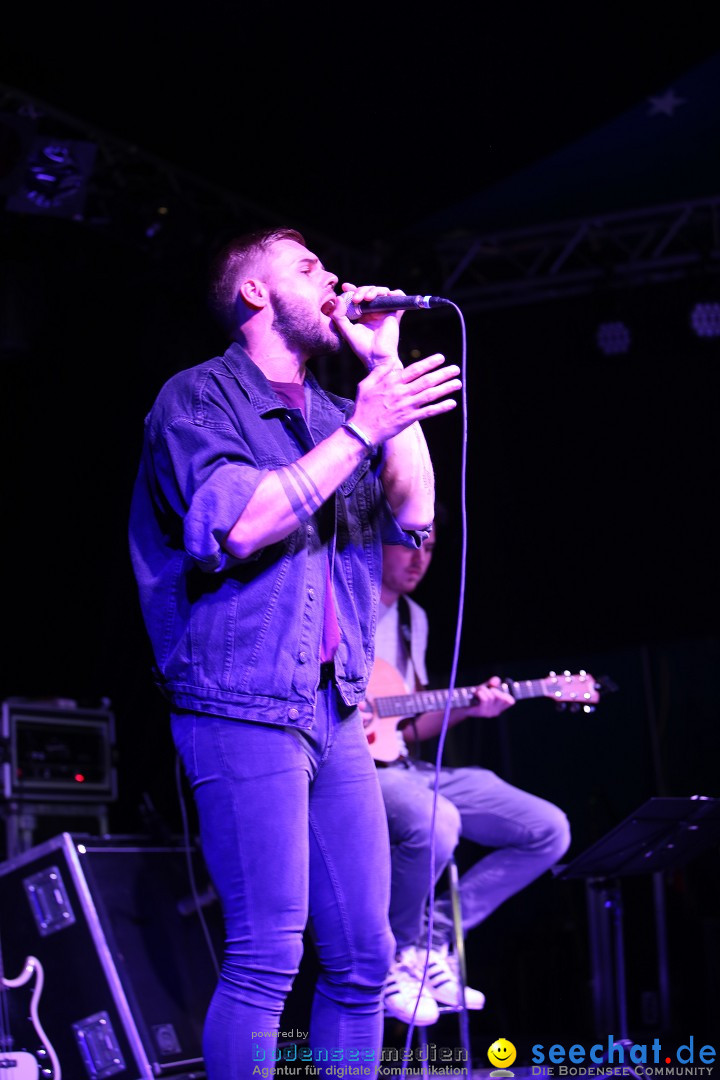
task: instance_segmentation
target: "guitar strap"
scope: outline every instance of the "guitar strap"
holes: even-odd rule
[[[411,614],[409,604],[405,595],[401,593],[398,598],[398,617],[399,631],[400,635],[407,659],[412,669],[413,688],[414,692],[423,688],[418,679],[413,657],[412,646]]]
[[[412,640],[410,608],[405,594],[400,594],[398,598],[398,619],[400,636],[413,672],[414,689],[418,690],[418,682],[412,655]],[[415,738],[409,750],[409,756],[416,761],[419,757],[419,740],[417,736],[417,730],[415,730]],[[416,719],[412,718],[409,722],[414,728]]]
[[[401,593],[398,598],[398,608],[400,633],[402,638],[409,658],[412,660],[411,651],[411,618],[409,606],[406,596]]]

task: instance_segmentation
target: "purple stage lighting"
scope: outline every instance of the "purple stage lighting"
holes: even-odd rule
[[[619,355],[629,352],[631,337],[628,327],[621,321],[601,323],[598,327],[596,335],[596,342],[599,349],[606,355]]]
[[[690,320],[692,328],[697,336],[703,338],[715,338],[720,337],[720,302],[701,302],[696,304],[691,313]]]

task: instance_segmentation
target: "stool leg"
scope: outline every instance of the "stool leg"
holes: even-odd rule
[[[467,1056],[468,1069],[472,1067],[472,1060],[467,1009],[465,1003],[465,989],[467,983],[464,938],[460,897],[458,872],[455,860],[451,858],[448,864],[449,885],[452,904],[454,933],[454,944],[457,957],[460,989],[459,1018],[460,1036],[461,1044]]]
[[[421,1075],[424,1077],[430,1077],[428,1059],[429,1057],[426,1027],[423,1026],[416,1029],[417,1031],[417,1040],[422,1063],[422,1071]]]

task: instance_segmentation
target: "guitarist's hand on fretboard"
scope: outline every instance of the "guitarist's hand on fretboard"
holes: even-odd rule
[[[475,702],[466,707],[466,716],[475,716],[485,718],[496,717],[516,703],[516,699],[504,688],[499,677],[495,676],[473,689],[473,695]]]

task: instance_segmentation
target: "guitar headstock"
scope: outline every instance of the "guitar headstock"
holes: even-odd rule
[[[599,679],[584,670],[574,674],[566,670],[561,674],[551,671],[545,679],[513,680],[506,679],[502,683],[502,688],[513,696],[516,701],[544,696],[554,700],[558,709],[568,709],[574,712],[581,710],[587,713],[593,712],[603,692],[617,691],[618,687],[606,675]]]
[[[574,711],[581,709],[586,712],[594,712],[594,707],[600,700],[600,685],[594,677],[588,672],[582,670],[575,674],[565,671],[560,674],[551,671],[545,679],[540,680],[544,695],[552,699],[561,707],[569,707]]]

